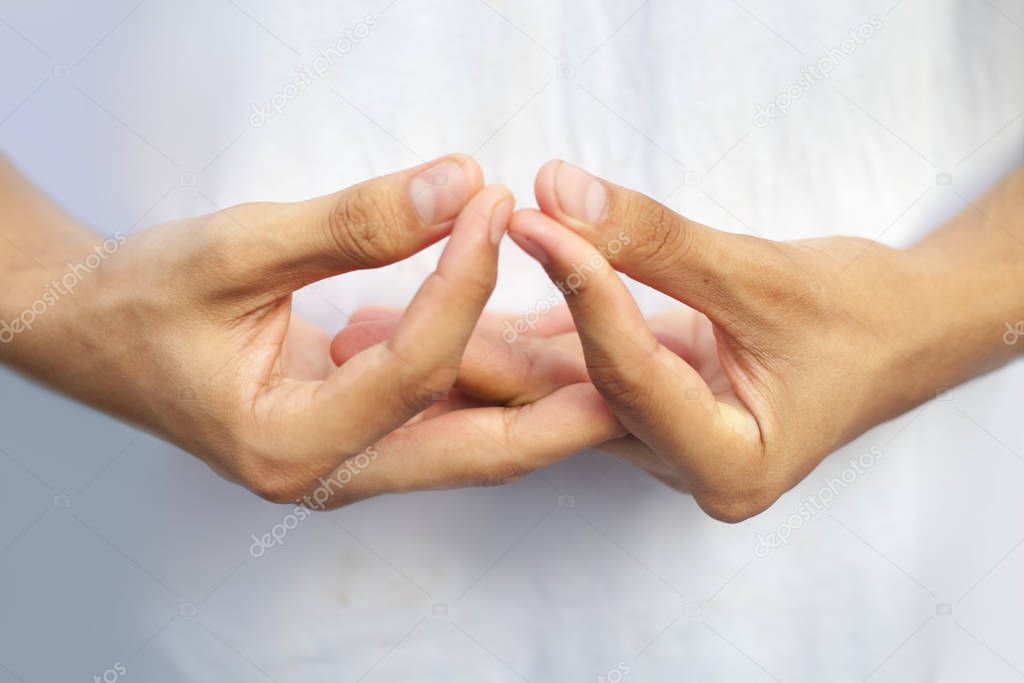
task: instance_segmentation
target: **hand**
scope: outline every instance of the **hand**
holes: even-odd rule
[[[132,238],[75,289],[73,302],[58,305],[3,350],[6,359],[76,397],[143,426],[195,453],[219,473],[276,502],[305,501],[316,490],[316,506],[331,507],[387,492],[506,481],[623,431],[589,383],[565,387],[532,405],[517,408],[427,409],[453,385],[463,350],[495,283],[498,245],[513,209],[512,196],[499,185],[481,189],[482,175],[476,164],[464,156],[450,158],[363,183],[329,196],[294,204],[250,204],[152,229]],[[312,326],[291,316],[291,292],[326,277],[398,261],[452,233],[435,273],[427,279],[387,342],[370,346],[337,368],[330,359],[328,337]],[[432,182],[440,173],[448,176],[446,185]]]
[[[583,349],[568,307],[563,304],[527,324],[526,317],[512,313],[484,313],[478,323],[463,355],[455,385],[460,405],[522,405],[536,401],[565,386],[589,381]],[[331,344],[331,356],[340,365],[364,349],[392,337],[402,317],[402,309],[369,307],[357,311],[351,316],[349,324],[338,333]],[[706,318],[686,306],[650,317],[647,323],[653,333],[666,348],[687,359],[700,371],[708,364],[717,364],[717,353],[699,355],[691,353],[695,327],[707,325]],[[644,443],[631,434],[597,445],[595,449],[623,458],[642,466],[649,461],[651,452]],[[676,489],[685,490],[681,483],[675,482]]]
[[[631,453],[655,476],[682,490],[691,491],[702,508],[717,519],[736,522],[762,511],[810,472],[829,452],[872,426],[932,397],[949,373],[936,349],[952,344],[928,315],[949,291],[940,276],[914,255],[855,238],[829,238],[783,243],[720,232],[686,219],[647,197],[593,177],[563,162],[551,162],[538,173],[535,190],[541,211],[517,211],[509,228],[512,239],[540,262],[563,292],[575,280],[566,297],[580,336],[589,376],[624,426],[648,447]],[[686,304],[675,323],[675,335],[654,334],[614,270],[622,272]]]
[[[579,339],[567,307],[561,306],[539,320],[534,328],[515,333],[513,324],[522,318],[514,314],[486,312],[481,316],[463,354],[454,386],[463,405],[491,405],[520,406],[534,402],[563,387],[579,383],[590,383]],[[331,344],[331,355],[335,363],[341,365],[370,346],[391,338],[400,324],[404,309],[377,307],[368,307],[356,311],[349,319],[349,324],[337,334]]]

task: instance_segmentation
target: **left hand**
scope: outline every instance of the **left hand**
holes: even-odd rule
[[[939,269],[913,252],[891,249],[863,239],[839,237],[789,242],[776,242],[717,231],[684,218],[647,197],[596,178],[563,162],[551,162],[540,170],[535,186],[540,211],[519,210],[510,224],[510,237],[541,264],[566,295],[586,357],[587,373],[624,426],[648,447],[631,453],[648,471],[678,489],[691,491],[700,507],[719,520],[739,522],[765,509],[812,470],[828,453],[872,426],[934,396],[937,389],[963,376],[967,368],[951,367],[940,350],[958,342],[942,338],[947,325],[930,314],[950,291]],[[688,305],[670,329],[657,332],[645,321],[616,269]]]

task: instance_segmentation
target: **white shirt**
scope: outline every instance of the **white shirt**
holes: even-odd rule
[[[1022,369],[1019,362],[864,435],[835,454],[765,514],[735,527],[709,520],[692,501],[610,456],[585,452],[508,487],[389,496],[301,520],[219,479],[194,457],[5,374],[0,377],[0,550],[0,580],[5,616],[0,629],[0,663],[25,680],[83,680],[109,672],[145,681],[625,680],[1016,680],[1022,669],[1024,432],[1018,415]],[[904,246],[951,216],[1021,162],[1024,139],[1024,6],[1014,0],[793,3],[739,2],[421,2],[150,2],[140,5],[0,8],[5,60],[0,116],[28,98],[0,127],[0,145],[40,184],[73,212],[107,234],[251,200],[295,200],[321,194],[455,150],[474,154],[491,181],[504,182],[529,206],[535,171],[549,158],[565,158],[712,226],[777,240],[846,233]],[[440,245],[392,267],[331,280],[297,294],[297,311],[333,332],[362,304],[404,305],[437,261]],[[524,311],[545,297],[551,284],[529,258],[507,242],[493,308]],[[285,90],[331,46],[337,53],[321,77],[300,91]],[[287,525],[281,544],[251,554],[252,539]],[[635,284],[637,298],[649,313],[672,303]],[[831,509],[808,512],[806,496],[832,490]],[[786,544],[768,549],[758,541],[786,529]],[[45,79],[50,78],[55,63],[70,64],[71,77]],[[252,113],[270,101],[281,110],[263,118]]]

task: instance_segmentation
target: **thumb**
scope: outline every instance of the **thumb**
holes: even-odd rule
[[[719,231],[683,217],[649,197],[598,178],[566,162],[556,160],[543,165],[535,180],[535,194],[541,211],[568,227],[593,245],[619,271],[699,310],[718,322],[744,312],[744,292],[776,261],[777,253],[767,246],[773,243],[755,238]]]
[[[748,474],[756,471],[760,461],[752,455],[761,435],[753,417],[730,401],[720,400],[693,366],[664,346],[648,325],[622,280],[595,248],[551,218],[536,211],[522,210],[515,214],[508,230],[511,238],[541,264],[558,288],[564,292],[579,334],[590,379],[624,426],[667,462],[679,462],[698,501],[723,480],[722,472],[738,472],[739,486]]]
[[[366,181],[329,195],[295,203],[242,205],[215,215],[217,225],[230,239],[231,259],[216,261],[227,268],[228,287],[234,290],[260,285],[260,295],[282,296],[318,280],[355,270],[380,267],[406,258],[447,236],[458,214],[483,185],[483,174],[478,164],[466,155],[451,155],[412,168]]]

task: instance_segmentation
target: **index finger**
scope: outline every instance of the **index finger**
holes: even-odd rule
[[[462,354],[496,281],[498,246],[513,210],[513,197],[505,187],[496,185],[481,189],[460,213],[434,273],[423,283],[390,339],[362,351],[316,387],[302,412],[294,416],[291,433],[319,455],[321,472],[335,466],[343,457],[356,453],[409,420],[435,400],[445,397],[455,380]]]
[[[730,407],[720,404],[700,375],[689,364],[663,346],[653,334],[621,279],[599,251],[584,239],[540,212],[526,210],[515,213],[510,228],[510,237],[542,264],[552,279],[565,285],[566,299],[574,317],[586,357],[589,376],[626,427],[655,451],[693,473],[695,488],[717,482],[723,467],[735,458],[744,459],[751,451],[749,440],[759,437],[755,425],[750,425],[729,412]]]

